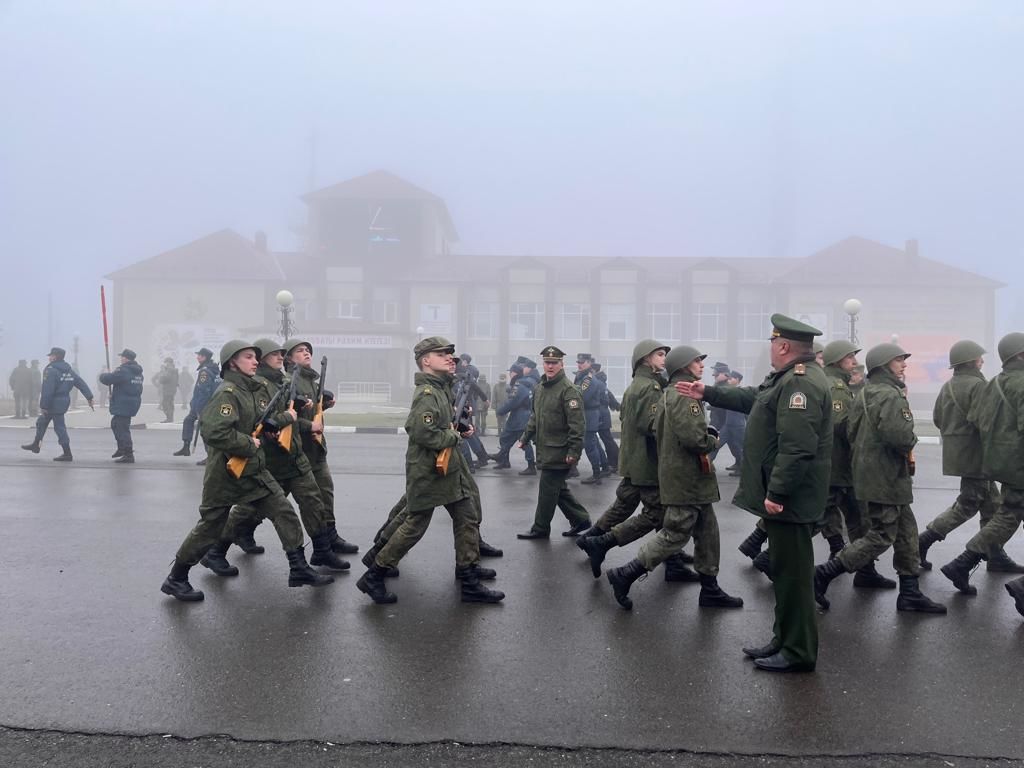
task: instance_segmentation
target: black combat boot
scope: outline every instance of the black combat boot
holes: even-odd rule
[[[38,454],[40,451],[40,444],[38,440],[36,440],[28,444],[20,446],[24,450],[30,451],[35,454]]]
[[[212,570],[216,575],[224,577],[230,577],[237,576],[239,572],[238,568],[230,564],[226,559],[226,555],[231,542],[225,541],[221,541],[211,547],[200,561],[200,564]]]
[[[537,471],[535,466],[535,462],[528,462],[526,469],[523,470],[518,473],[521,476],[532,476],[537,475]]]
[[[182,448],[175,452],[171,455],[178,456],[190,456],[191,454],[189,443],[184,440]]]
[[[69,447],[62,447],[62,453],[60,456],[54,457],[53,461],[58,462],[73,462],[73,457]]]
[[[123,448],[118,447],[115,452],[110,456],[113,459],[119,458],[124,455],[125,452]]]
[[[815,566],[814,573],[814,584],[815,600],[822,609],[827,610],[830,606],[830,602],[825,596],[829,584],[833,579],[846,572],[840,560],[837,558],[828,561],[824,564]]]
[[[288,583],[289,587],[307,586],[320,587],[334,582],[334,577],[330,575],[323,575],[318,573],[309,566],[306,561],[303,548],[299,547],[294,550],[285,553],[290,566]]]
[[[730,596],[718,585],[716,575],[701,575],[700,576],[701,589],[698,602],[700,607],[740,608],[744,605],[742,598]]]
[[[458,580],[464,580],[468,578],[474,578],[483,581],[496,579],[496,570],[483,567],[477,564],[467,566],[456,566],[455,571],[455,578]]]
[[[771,569],[771,561],[769,551],[762,551],[753,559],[752,564],[754,568],[765,575],[770,581],[774,581]]]
[[[468,570],[460,577],[461,597],[462,602],[495,604],[503,600],[505,596],[503,592],[490,589],[482,585],[474,570]]]
[[[601,574],[601,565],[608,551],[617,545],[614,535],[610,532],[596,536],[588,536],[584,534],[576,539],[576,545],[587,554],[594,578],[599,578]]]
[[[700,581],[700,576],[695,571],[688,567],[686,559],[682,553],[678,553],[667,558],[664,562],[664,579],[666,582],[685,583],[696,583]]]
[[[601,475],[595,471],[591,477],[582,480],[580,484],[591,485],[602,485]]]
[[[829,545],[829,559],[834,559],[845,546],[844,540],[841,534],[835,534],[825,538]]]
[[[378,554],[383,548],[387,541],[381,541],[376,543],[362,556],[361,561],[367,568],[372,567]],[[396,567],[391,567],[384,569],[386,578],[394,578],[399,576],[401,571]]]
[[[933,564],[927,560],[927,554],[930,547],[935,543],[945,539],[930,529],[926,528],[919,536],[919,553],[920,565],[923,570],[932,570]]]
[[[503,557],[503,550],[488,543],[481,538],[479,541],[479,555],[482,557],[491,557],[496,558]]]
[[[583,532],[580,536],[587,537],[595,537],[603,535],[607,532],[598,527],[597,523],[594,523],[588,530]]]
[[[633,559],[624,565],[610,570],[607,574],[607,578],[613,589],[615,598],[624,609],[631,610],[634,605],[628,594],[631,585],[638,579],[647,575],[647,570],[638,559]]]
[[[205,456],[204,458],[196,462],[195,463],[196,466],[200,466],[205,467],[207,463],[207,459]]]
[[[1004,586],[1007,591],[1014,600],[1016,609],[1024,617],[1024,579],[1017,579],[1006,583]]]
[[[128,464],[135,463],[134,455],[132,451],[127,451],[122,454],[114,463],[124,464]]]
[[[396,603],[398,599],[396,594],[387,591],[384,581],[387,569],[374,564],[358,579],[356,587],[361,591],[371,597],[375,603],[380,604]]]
[[[337,531],[335,525],[330,525],[329,530],[330,537],[329,541],[332,551],[338,554],[354,554],[358,553],[359,549],[358,545],[347,541],[340,536]]]
[[[966,595],[977,595],[977,589],[969,581],[972,571],[982,560],[981,555],[965,550],[952,561],[939,569],[950,580],[959,592]]]
[[[562,536],[567,537],[578,537],[586,531],[590,529],[591,525],[589,518],[588,518],[573,524],[568,530],[562,532]]]
[[[899,593],[897,601],[897,611],[920,612],[934,614],[947,614],[946,606],[933,601],[922,593],[919,588],[919,581],[917,576],[907,576],[899,575]]]
[[[254,532],[257,525],[250,523],[245,523],[236,527],[234,542],[244,553],[252,555],[262,554],[266,551],[263,546],[257,544],[254,538]]]
[[[987,559],[986,568],[987,572],[1000,573],[1012,573],[1019,574],[1024,573],[1024,567],[1016,562],[1000,547]]]
[[[312,537],[313,547],[313,553],[310,560],[310,565],[322,566],[334,571],[348,571],[351,563],[340,558],[332,548],[332,543],[330,537],[330,531],[324,531]]]
[[[738,550],[747,557],[753,559],[760,553],[763,545],[767,539],[767,533],[759,528],[755,528],[751,534],[739,545]]]
[[[884,576],[877,572],[875,564],[873,561],[857,571],[854,576],[853,587],[876,589],[895,589],[897,585],[895,581]]]
[[[175,560],[169,575],[165,579],[161,587],[163,593],[185,602],[197,602],[204,600],[204,592],[194,589],[188,580],[189,566]]]
[[[509,469],[513,467],[510,462],[506,459],[499,459],[495,465],[493,469],[500,470]]]

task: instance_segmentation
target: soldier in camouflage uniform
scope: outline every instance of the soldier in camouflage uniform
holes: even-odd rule
[[[205,471],[199,521],[185,539],[177,552],[171,571],[161,587],[161,591],[183,601],[201,601],[204,597],[203,592],[192,587],[188,580],[189,570],[217,544],[222,541],[231,506],[235,504],[250,504],[260,518],[269,518],[277,531],[289,563],[289,586],[321,586],[333,582],[333,577],[320,575],[311,569],[305,560],[301,524],[278,484],[266,468],[260,437],[252,436],[267,399],[265,386],[254,377],[260,353],[253,345],[241,340],[231,340],[224,345],[220,354],[222,383],[215,392],[201,415],[200,427],[209,452]],[[227,462],[233,457],[241,457],[247,460],[239,478],[228,472]],[[213,569],[220,576],[236,576],[238,568],[228,565]],[[289,409],[289,414],[293,420],[296,414]]]
[[[378,552],[372,564],[356,585],[377,603],[395,603],[398,597],[387,590],[384,580],[390,568],[396,568],[400,560],[424,536],[436,506],[444,506],[452,518],[455,541],[456,577],[460,582],[462,602],[498,603],[504,598],[504,593],[484,587],[479,581],[495,578],[495,571],[479,566],[479,512],[473,501],[474,489],[464,457],[458,449],[463,434],[472,436],[474,430],[470,424],[461,434],[453,423],[452,400],[452,356],[455,346],[442,337],[430,337],[419,342],[414,349],[414,357],[420,370],[415,377],[416,387],[406,424],[408,443],[406,458],[406,494],[408,511],[406,518]],[[441,461],[447,454],[447,463]]]
[[[617,546],[623,546],[662,526],[665,509],[660,499],[658,483],[658,451],[654,427],[662,405],[663,390],[661,377],[669,347],[653,339],[646,339],[637,343],[632,353],[633,381],[623,394],[620,415],[622,426],[619,459],[619,473],[622,477],[616,492],[616,499],[596,523],[575,542],[588,556],[594,577],[600,578],[601,565],[608,551]],[[686,566],[681,554],[675,553],[665,559],[665,581],[696,582],[699,576]],[[633,514],[642,503],[643,509],[639,515]]]
[[[1024,520],[1024,333],[1012,333],[1002,338],[997,346],[1003,371],[983,386],[973,399],[966,418],[979,431],[981,438],[981,471],[984,477],[1002,484],[1001,504],[992,517],[967,544],[963,553],[940,569],[961,593],[974,595],[977,589],[968,583],[972,570],[981,560],[993,557],[1019,528]],[[1019,603],[1021,581],[1017,580],[1006,586]]]
[[[962,339],[950,348],[949,361],[954,376],[942,386],[933,408],[933,422],[942,435],[942,474],[960,478],[960,494],[950,507],[928,524],[919,537],[919,550],[922,569],[931,570],[932,564],[927,561],[927,553],[932,544],[945,539],[948,534],[979,513],[981,528],[992,518],[999,504],[999,492],[994,482],[985,478],[982,468],[982,441],[978,430],[967,418],[974,399],[984,391],[986,380],[982,371],[984,350],[978,343]],[[1013,561],[1000,546],[988,559],[987,570],[995,572],[1022,573],[1024,569]]]
[[[535,441],[537,445],[537,465],[541,472],[534,522],[527,532],[517,534],[518,539],[547,539],[556,507],[560,509],[572,525],[563,536],[578,536],[590,527],[589,514],[584,506],[578,502],[565,483],[570,469],[578,463],[583,446],[586,425],[583,406],[583,396],[579,388],[569,382],[564,372],[564,352],[555,346],[548,346],[541,352],[545,375],[534,391],[531,416],[519,444],[524,448]]]
[[[611,569],[607,575],[617,601],[626,610],[633,608],[628,593],[633,582],[669,558],[678,555],[691,536],[697,539],[697,566],[701,587],[698,604],[702,607],[742,607],[743,601],[724,592],[717,583],[720,548],[719,528],[712,504],[720,499],[714,467],[709,454],[717,447],[718,439],[708,428],[702,403],[678,393],[671,387],[662,392],[658,385],[659,402],[647,404],[643,419],[649,415],[655,419],[648,432],[656,436],[654,446],[640,445],[647,457],[646,468],[656,468],[658,488],[654,499],[662,510],[659,532],[642,546],[636,558],[618,568]],[[693,347],[680,346],[669,352],[664,362],[671,383],[699,381],[703,373],[703,355]]]
[[[310,464],[313,475],[320,490],[324,509],[324,519],[328,528],[332,551],[339,554],[353,554],[359,551],[358,546],[343,539],[337,532],[334,504],[335,499],[334,486],[327,458],[327,440],[322,423],[315,422],[317,382],[320,374],[312,367],[313,348],[309,341],[293,340],[288,341],[289,346],[286,355],[288,372],[295,366],[299,367],[300,374],[297,380],[297,394],[304,404],[299,414],[298,425],[304,453]],[[332,395],[324,389],[324,410],[332,407],[334,403]]]
[[[912,412],[905,394],[904,374],[909,354],[895,344],[881,344],[869,350],[866,359],[869,383],[854,405],[847,428],[853,448],[853,472],[857,498],[867,503],[869,528],[865,535],[853,542],[834,558],[815,568],[814,582],[815,598],[824,610],[829,608],[829,602],[825,595],[829,583],[842,573],[858,571],[889,549],[893,548],[893,564],[899,576],[898,611],[911,611],[932,614],[946,614],[946,607],[920,593],[918,576],[920,570],[917,524],[910,505],[913,501],[914,447],[917,443]]]

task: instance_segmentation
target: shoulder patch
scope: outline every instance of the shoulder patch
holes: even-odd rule
[[[225,385],[223,389],[224,393],[225,392],[231,393],[234,392],[233,386],[229,385]]]
[[[844,410],[844,405],[842,401],[833,401],[833,410],[836,412],[840,412]]]
[[[230,416],[233,412],[233,406],[229,403],[223,403],[220,407],[220,414],[223,416]]]
[[[198,377],[198,381],[201,383],[205,383],[209,377],[208,372],[204,369],[199,372]]]
[[[432,390],[431,390],[430,386],[426,386],[422,391],[422,393],[427,395],[432,394]]]
[[[661,391],[661,387],[659,384],[655,383],[653,386],[654,390],[657,391]]]
[[[653,414],[657,413],[658,407],[658,403],[652,403],[650,407],[650,412]]]
[[[266,408],[268,404],[267,400],[264,398],[260,398],[259,401],[259,408],[262,410],[266,409]]]
[[[690,404],[690,410],[693,416],[697,416],[701,415],[701,409],[699,405],[695,402]]]
[[[573,398],[568,401],[568,407],[571,409],[576,409],[579,407],[579,403],[577,399]]]
[[[806,365],[803,363],[798,363],[793,367],[794,375],[806,375]]]
[[[846,387],[846,383],[840,380],[836,380],[834,384],[834,388],[837,389],[845,389]]]
[[[423,414],[423,422],[427,425],[432,425],[434,420],[433,418],[433,414],[429,412]]]
[[[913,422],[913,414],[908,408],[902,409],[902,414],[905,420],[909,422]]]
[[[793,409],[798,409],[805,410],[807,406],[806,394],[800,392],[795,392],[790,396],[788,408]]]
[[[580,386],[582,391],[586,391],[589,387],[591,383],[590,377],[586,377],[582,382]]]

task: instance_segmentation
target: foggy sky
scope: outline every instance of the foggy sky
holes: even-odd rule
[[[18,357],[43,357],[47,348],[46,295],[52,289],[56,313],[55,343],[69,347],[72,332],[83,334],[83,356],[102,354],[97,295],[101,275],[228,226],[248,237],[263,228],[273,249],[295,248],[309,183],[325,186],[381,167],[444,197],[460,232],[460,252],[549,255],[805,256],[853,233],[897,246],[917,237],[923,254],[1012,283],[1000,293],[1001,330],[1024,328],[1024,313],[1013,300],[1024,273],[1022,94],[1024,12],[1019,2],[673,2],[647,3],[539,2],[60,2],[0,0],[0,243],[8,296],[0,312],[6,334],[0,356],[6,371]],[[316,135],[316,167],[310,165],[312,135]]]

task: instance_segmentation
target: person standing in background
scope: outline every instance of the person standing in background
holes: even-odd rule
[[[171,423],[173,419],[176,395],[178,390],[178,371],[173,359],[169,357],[164,359],[164,363],[154,380],[159,390],[161,401],[160,408],[165,413],[165,418],[162,423]]]

